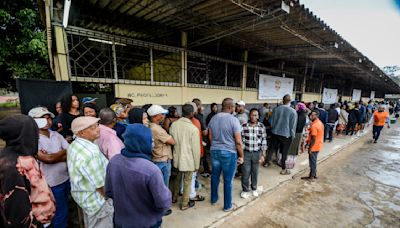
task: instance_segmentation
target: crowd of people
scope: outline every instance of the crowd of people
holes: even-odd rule
[[[241,178],[241,198],[258,197],[257,180],[260,166],[268,167],[275,161],[281,168],[280,175],[288,175],[295,166],[296,156],[306,151],[309,155],[310,175],[301,178],[312,182],[317,179],[317,158],[325,143],[340,135],[357,135],[373,123],[373,141],[377,143],[384,124],[390,125],[389,117],[399,112],[400,104],[349,102],[333,104],[326,111],[324,103],[313,102],[308,103],[292,101],[290,95],[285,95],[281,104],[272,109],[267,103],[247,111],[245,102],[224,98],[219,112],[217,103],[210,104],[210,113],[205,117],[202,101],[196,98],[182,106],[181,113],[173,106],[166,109],[156,104],[148,104],[141,107],[133,107],[131,99],[118,99],[111,107],[98,108],[95,98],[85,97],[81,103],[75,95],[66,95],[56,103],[56,116],[44,106],[33,107],[27,115],[17,115],[0,120],[0,138],[6,142],[6,147],[0,152],[0,192],[1,210],[0,223],[5,227],[68,227],[70,196],[83,212],[85,227],[160,227],[163,217],[172,213],[171,206],[179,201],[179,208],[186,211],[207,198],[197,192],[203,186],[198,180],[200,175],[211,180],[210,202],[214,205],[219,201],[218,191],[221,173],[223,177],[223,210],[228,213],[237,207],[232,202],[232,189],[234,178]]]

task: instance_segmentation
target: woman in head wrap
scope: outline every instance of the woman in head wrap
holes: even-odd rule
[[[147,128],[148,126],[148,122],[149,122],[147,113],[142,109],[140,108],[134,108],[130,110],[128,114],[128,118],[129,124],[132,124],[137,123],[145,125]]]
[[[298,103],[294,106],[297,112],[297,118],[298,116],[297,122],[295,138],[293,139],[289,149],[287,161],[285,162],[290,163],[286,166],[289,167],[294,168],[294,161],[296,156],[298,155],[299,149],[302,139],[304,128],[306,124],[307,120],[306,107],[304,103]]]
[[[6,142],[6,146],[0,153],[0,223],[1,227],[42,227],[42,224],[49,224],[55,213],[55,203],[54,198],[34,157],[38,152],[38,128],[36,123],[31,117],[24,115],[16,115],[4,119],[0,121],[0,138]]]

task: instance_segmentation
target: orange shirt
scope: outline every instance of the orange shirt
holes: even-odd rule
[[[199,120],[195,118],[192,118],[191,120],[192,122],[196,127],[197,128],[199,129],[200,139],[200,144],[201,158],[204,154],[204,148],[202,142],[203,142],[202,137],[201,124]]]
[[[389,116],[389,113],[384,111],[384,112],[375,111],[374,114],[374,124],[372,125],[377,126],[384,126],[386,121]]]
[[[318,152],[322,149],[324,138],[324,126],[322,122],[318,119],[315,119],[311,124],[309,137],[308,135],[308,144],[311,143],[311,137],[314,136],[315,136],[315,142],[311,149],[312,152]]]

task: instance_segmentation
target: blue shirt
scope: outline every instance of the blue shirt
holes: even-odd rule
[[[211,150],[224,150],[229,151],[233,153],[237,152],[235,139],[234,134],[237,133],[241,133],[241,127],[238,119],[231,114],[226,112],[222,112],[215,115],[211,120],[208,127],[210,128],[212,133],[212,137]]]

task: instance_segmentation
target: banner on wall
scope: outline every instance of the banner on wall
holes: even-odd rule
[[[324,88],[323,93],[322,103],[327,104],[332,104],[336,103],[337,99],[338,90],[336,89],[334,89]]]
[[[375,99],[375,91],[371,91],[370,98],[371,100]]]
[[[273,76],[268,75],[260,74],[259,79],[259,84],[258,99],[281,99],[287,94],[293,95],[291,94],[293,93],[294,79],[292,78],[285,78]]]
[[[361,99],[361,90],[355,89],[353,89],[352,97],[352,101],[360,101]]]

